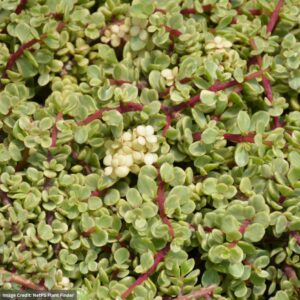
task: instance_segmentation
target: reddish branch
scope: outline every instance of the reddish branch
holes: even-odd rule
[[[58,130],[56,124],[58,121],[62,119],[63,115],[61,112],[59,112],[56,117],[56,120],[54,125],[52,129],[52,140],[51,147],[56,147],[57,141]]]
[[[211,91],[216,92],[224,90],[228,88],[235,87],[233,86],[238,86],[241,84],[235,80],[233,80],[228,82],[222,83],[216,83],[212,85],[209,89]],[[244,82],[252,80],[261,76],[262,75],[262,71],[260,70],[261,71],[254,72],[246,76],[245,77]]]
[[[91,174],[92,172],[92,171],[89,165],[85,163],[85,161],[78,159],[78,155],[73,149],[71,153],[72,158],[78,162],[84,169],[86,174]]]
[[[267,31],[268,33],[272,33],[277,23],[279,18],[279,14],[282,7],[284,3],[284,0],[279,0],[273,12],[267,25]]]
[[[7,193],[1,190],[0,191],[0,197],[2,201],[3,205],[11,205],[11,200],[9,198]]]
[[[106,108],[100,109],[83,120],[78,122],[77,125],[80,126],[86,125],[97,119],[101,118],[104,112],[114,110],[120,111],[118,112],[123,113],[136,111],[140,111],[143,109],[143,105],[139,103],[129,102],[125,104],[121,104],[119,107],[115,108]]]
[[[180,12],[182,15],[195,14],[197,13],[197,10],[194,8],[184,8],[186,9],[182,9]]]
[[[62,13],[52,12],[53,13],[49,13],[48,16],[49,17],[50,17],[56,20],[61,20],[59,21],[63,20],[64,15]]]
[[[169,232],[171,237],[174,238],[174,230],[170,221],[166,215],[164,207],[165,203],[165,194],[164,196],[165,190],[165,185],[163,181],[159,172],[158,170],[158,189],[157,196],[156,200],[159,208],[159,213],[160,217],[164,224],[165,224],[168,226]]]
[[[172,28],[166,25],[164,26],[166,31],[169,32],[171,40],[172,39],[175,39],[173,38],[178,37],[182,35],[182,32],[178,30]]]
[[[29,0],[21,0],[17,7],[16,8],[15,12],[16,14],[20,14],[24,9],[28,1]]]
[[[125,80],[109,79],[110,84],[113,85],[121,86],[125,84],[132,84],[132,82],[130,81]],[[145,82],[138,82],[136,85],[139,90],[142,90],[147,87],[147,83]]]
[[[294,231],[289,234],[296,240],[296,241],[299,246],[300,246],[300,234],[297,232]]]
[[[189,294],[180,296],[174,299],[175,300],[187,300],[198,299],[202,297],[204,297],[207,299],[211,299],[213,292],[216,287],[215,285],[210,285],[212,286],[205,287],[195,291]]]
[[[225,133],[224,136],[225,139],[230,141],[232,142],[241,143],[246,142],[250,143],[254,143],[254,139],[255,135],[254,133],[249,133],[248,135],[234,134],[229,133]]]
[[[96,227],[94,226],[85,231],[81,232],[81,233],[80,235],[84,237],[88,237],[93,233],[96,231]]]
[[[39,39],[37,39],[35,38],[21,45],[16,52],[15,52],[10,55],[5,68],[2,78],[7,78],[7,71],[12,69],[12,68],[17,60],[22,56],[25,50],[29,49],[36,44],[41,42],[46,36],[45,34]]]
[[[286,264],[283,269],[285,274],[286,274],[287,278],[291,280],[298,280],[297,274],[296,273],[294,269],[290,266]]]
[[[260,9],[251,8],[253,9],[249,9],[249,12],[252,13],[250,14],[254,16],[258,16],[262,15],[262,10]]]
[[[228,140],[232,142],[239,143],[254,143],[255,141],[255,133],[251,132],[246,135],[236,134],[226,133],[222,136],[227,140]],[[268,146],[272,146],[272,142],[270,141],[263,141],[263,145],[264,144]]]
[[[156,253],[155,257],[154,258],[154,262],[153,264],[148,271],[138,277],[138,278],[134,283],[130,285],[126,291],[121,295],[122,300],[124,300],[132,293],[134,289],[148,279],[152,274],[155,270],[159,263],[163,261],[166,255],[169,251],[170,250],[170,246],[168,243],[163,249]]]
[[[243,221],[239,228],[239,232],[242,234],[244,234],[246,230],[248,227],[252,222],[252,221],[247,219]]]
[[[22,160],[18,162],[15,168],[15,170],[16,172],[21,171],[24,169],[27,163],[27,160],[29,156],[29,148],[25,148],[22,152]]]
[[[25,288],[36,290],[44,290],[44,287],[41,286],[36,284],[29,280],[20,276],[2,269],[0,269],[0,274],[4,275],[2,278],[3,281],[19,284]],[[8,276],[7,280],[6,277],[6,276]]]

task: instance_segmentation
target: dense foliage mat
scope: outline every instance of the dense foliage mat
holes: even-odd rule
[[[60,289],[77,289],[79,300],[105,299],[134,300],[250,299],[295,300],[300,298],[300,118],[300,9],[299,0],[160,0],[108,1],[88,0],[0,0],[0,170],[0,284],[1,288]]]

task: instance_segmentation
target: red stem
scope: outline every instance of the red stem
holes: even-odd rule
[[[239,232],[242,234],[244,234],[247,228],[252,222],[252,221],[247,219],[243,221],[239,228]]]
[[[48,16],[49,17],[50,17],[56,20],[61,20],[59,21],[63,20],[64,15],[62,13],[52,12],[53,13],[49,13]]]
[[[170,33],[170,38],[173,39],[175,38],[173,37],[178,37],[182,35],[182,32],[178,30],[174,29],[173,29],[170,27],[165,25],[165,27],[164,25],[166,31]]]
[[[1,190],[0,191],[0,197],[2,201],[3,205],[11,205],[11,200],[9,198],[7,193]]]
[[[158,173],[158,189],[157,196],[156,200],[159,208],[159,213],[162,220],[164,224],[165,224],[168,226],[170,235],[173,239],[174,237],[174,230],[170,221],[166,215],[164,207],[165,201],[165,194],[164,196],[165,190],[165,185],[160,175],[160,173]]]
[[[96,112],[88,116],[88,117],[81,121],[77,122],[77,125],[80,126],[86,125],[97,119],[101,118],[104,112],[114,110],[120,111],[118,112],[123,113],[136,111],[140,111],[143,109],[143,105],[139,103],[129,102],[128,103],[120,105],[119,107],[115,108],[105,108],[97,110]]]
[[[17,7],[16,8],[15,12],[16,14],[20,14],[25,7],[28,1],[29,0],[21,0]]]
[[[88,237],[93,233],[96,231],[96,226],[94,226],[92,227],[87,230],[80,233],[80,235],[84,237]]]
[[[61,112],[59,112],[56,117],[56,120],[54,125],[52,129],[52,140],[51,147],[56,147],[57,141],[58,130],[56,124],[58,121],[62,119],[63,115]]]
[[[156,254],[154,258],[154,262],[153,264],[148,271],[138,277],[138,278],[134,283],[130,285],[126,291],[121,295],[122,300],[124,300],[132,293],[134,289],[148,279],[152,274],[155,270],[159,263],[163,261],[166,255],[170,249],[170,245],[168,243],[163,249],[156,253]]]
[[[225,139],[230,141],[232,142],[241,143],[246,142],[250,143],[254,143],[254,138],[255,134],[251,133],[247,134],[249,135],[244,136],[240,134],[237,134],[225,133],[224,136]]]
[[[198,299],[202,297],[204,297],[207,299],[211,299],[213,292],[216,287],[215,285],[210,285],[212,286],[205,287],[195,291],[187,295],[180,296],[174,299],[175,300],[187,300]]]
[[[21,171],[24,169],[27,163],[27,160],[29,156],[29,148],[25,148],[22,152],[22,160],[18,162],[15,168],[15,170],[16,172]]]
[[[298,280],[297,274],[296,273],[294,269],[290,266],[286,264],[283,269],[284,270],[284,274],[285,273],[289,280]]]
[[[168,13],[167,12],[165,9],[160,8],[156,8],[155,11],[156,12],[160,12],[164,14]]]
[[[249,9],[249,12],[252,13],[250,14],[254,16],[258,16],[262,15],[262,10],[260,9],[251,8],[253,9]]]
[[[89,165],[86,164],[83,160],[79,160],[78,158],[78,154],[73,150],[72,149],[71,155],[74,160],[78,161],[78,162],[84,169],[86,173],[87,174],[91,174],[92,172],[92,171]]]
[[[163,129],[163,136],[166,136],[167,132],[171,125],[172,120],[172,118],[173,120],[172,115],[168,114],[166,116],[166,124],[164,128]]]
[[[210,12],[212,10],[213,6],[210,4],[206,5],[203,5],[202,8],[204,12]]]
[[[201,140],[201,136],[202,137],[200,132],[197,132],[192,134],[193,138],[194,141],[198,141]]]
[[[267,25],[267,31],[268,33],[272,33],[277,23],[279,18],[279,14],[282,7],[284,3],[284,0],[279,0],[273,12]]]
[[[4,73],[2,76],[2,78],[6,78],[7,76],[7,70],[11,70],[15,63],[23,54],[25,50],[29,49],[36,44],[42,41],[40,40],[42,39],[35,39],[35,38],[23,44],[19,47],[17,51],[11,54],[8,60],[5,68]]]
[[[265,93],[266,96],[271,103],[273,102],[273,95],[271,85],[269,80],[262,72],[262,81]],[[273,117],[274,127],[275,128],[282,127],[282,125],[280,122],[279,117],[275,116]],[[261,71],[262,71],[262,59],[261,55],[258,55],[255,57],[259,66]],[[250,39],[250,43],[253,49],[257,51],[257,47],[254,40],[252,39]]]
[[[18,275],[12,273],[2,269],[0,270],[0,274],[5,275],[9,275],[10,277],[10,278],[6,280],[4,276],[1,280],[5,281],[18,284],[26,288],[36,290],[44,290],[44,288],[39,285],[36,284],[29,280]]]
[[[300,246],[300,234],[297,232],[291,232],[291,236],[295,239],[298,245]]]
[[[195,8],[185,8],[187,9],[183,9],[179,12],[184,15],[192,14],[196,14],[197,12]]]

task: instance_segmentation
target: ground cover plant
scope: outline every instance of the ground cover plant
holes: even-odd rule
[[[80,300],[100,299],[135,300],[250,299],[295,300],[300,298],[300,143],[300,7],[299,0],[202,0],[161,0],[157,1],[85,0],[0,0],[0,230],[0,287],[6,289],[76,289]]]

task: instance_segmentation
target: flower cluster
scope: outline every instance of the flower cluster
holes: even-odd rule
[[[0,129],[0,288],[46,290],[77,288],[79,300],[130,300],[245,299],[300,300],[300,210],[299,206],[300,184],[300,61],[299,0],[196,1],[168,0],[48,1],[0,0]]]
[[[173,85],[175,80],[178,73],[178,67],[174,67],[173,69],[168,69],[168,68],[161,71],[161,74],[164,79],[165,79],[166,83],[167,86],[171,86]]]
[[[120,46],[122,40],[123,40],[127,41],[129,33],[130,27],[129,19],[125,19],[125,21],[123,22],[118,22],[111,24],[104,29],[104,33],[101,39],[102,42],[108,44],[110,43],[112,47],[116,47]]]
[[[205,48],[207,51],[211,51],[216,50],[217,52],[221,52],[232,47],[232,43],[223,37],[221,36],[215,36],[213,40],[208,42],[205,46]]]
[[[159,146],[157,137],[154,133],[154,128],[150,125],[145,126],[139,125],[131,131],[124,132],[120,141],[109,141],[106,145],[107,148],[106,155],[103,160],[103,163],[106,167],[104,171],[106,176],[119,177],[126,177],[131,172],[137,173],[139,170],[139,166],[144,164],[151,165],[157,161],[158,155],[153,152],[157,151]]]

